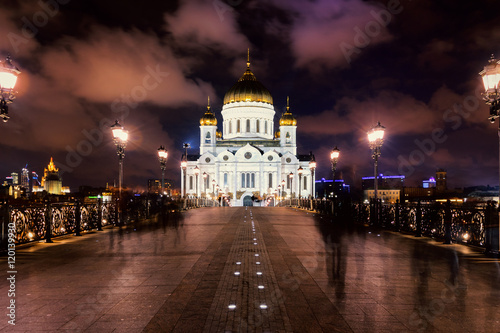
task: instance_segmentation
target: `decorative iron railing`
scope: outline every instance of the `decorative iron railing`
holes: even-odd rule
[[[488,247],[487,225],[495,224],[494,220],[499,218],[495,208],[492,204],[464,205],[452,205],[448,203],[435,203],[385,204],[380,204],[351,203],[349,199],[328,200],[324,199],[288,199],[278,202],[278,206],[290,206],[315,211],[321,214],[332,215],[340,218],[343,222],[349,221],[378,226],[392,230],[413,234],[417,236],[425,236],[442,239],[446,242],[456,242],[469,244],[482,247]]]
[[[117,201],[103,202],[99,199],[94,202],[81,202],[77,200],[73,202],[20,203],[14,204],[0,203],[0,230],[2,234],[0,250],[5,249],[7,244],[7,233],[8,225],[13,226],[15,243],[19,244],[44,240],[50,243],[52,237],[74,234],[78,235],[82,232],[86,232],[94,230],[101,230],[104,226],[121,224],[126,225],[133,222],[143,221],[158,213],[165,214],[172,211],[202,207],[209,207],[218,206],[219,202],[206,199],[198,199],[162,200],[156,197],[132,197],[124,200],[120,207]]]

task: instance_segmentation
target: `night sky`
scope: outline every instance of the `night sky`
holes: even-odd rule
[[[147,179],[161,177],[156,151],[161,144],[168,148],[167,176],[179,184],[182,143],[190,142],[192,155],[198,152],[199,140],[199,118],[204,114],[208,94],[222,130],[221,112],[223,95],[245,71],[247,51],[250,47],[252,71],[273,95],[276,127],[290,95],[290,108],[298,122],[298,152],[303,155],[313,151],[318,163],[317,178],[330,178],[329,152],[336,144],[341,151],[337,172],[350,184],[359,188],[362,176],[372,176],[374,167],[365,133],[379,121],[387,128],[378,171],[388,175],[405,174],[408,185],[421,185],[421,181],[434,175],[437,168],[447,169],[449,187],[498,184],[498,125],[488,123],[488,108],[481,98],[482,82],[478,74],[493,53],[500,53],[500,3],[494,0],[464,1],[405,0],[376,1],[305,0],[155,1],[116,1],[78,0],[4,1],[0,3],[0,56],[9,54],[22,73],[18,80],[17,98],[9,109],[11,120],[0,125],[0,175],[2,179],[25,166],[41,175],[51,156],[63,172],[63,184],[76,191],[79,185],[104,186],[118,179],[118,160],[109,127],[117,118],[131,134],[124,163],[124,184],[135,189],[146,189]]]

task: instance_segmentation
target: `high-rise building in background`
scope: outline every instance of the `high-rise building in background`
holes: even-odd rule
[[[11,173],[12,181],[12,185],[18,185],[19,183],[19,177],[18,173],[14,172]]]
[[[30,193],[30,174],[28,169],[28,165],[27,165],[22,169],[21,176],[21,184],[20,182],[21,188],[23,188],[26,194]]]
[[[50,194],[56,194],[58,195],[63,194],[62,189],[62,179],[59,173],[59,169],[55,165],[52,158],[51,158],[50,162],[47,168],[44,169],[44,176],[42,180],[41,184],[45,191],[46,191]]]

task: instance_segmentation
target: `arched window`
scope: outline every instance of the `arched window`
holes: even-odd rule
[[[210,143],[211,141],[211,136],[210,132],[207,132],[206,134],[206,138],[205,143]]]
[[[251,176],[251,188],[255,188],[255,173],[252,173]]]
[[[232,124],[230,119],[228,125],[228,131],[230,135],[232,132]]]
[[[257,120],[256,123],[256,132],[259,133],[260,131],[260,120]]]
[[[308,181],[307,180],[307,176],[305,176],[303,177],[304,185],[304,190],[307,190],[307,185]]]
[[[250,175],[248,172],[246,175],[246,181],[247,187],[251,187],[250,184],[251,186],[250,179]]]
[[[268,124],[266,120],[264,124],[265,128],[265,134],[268,134]]]
[[[239,133],[240,133],[241,129],[240,125],[240,121],[238,118],[237,123],[237,127],[236,132]]]
[[[242,176],[241,179],[241,184],[242,182],[241,187],[244,188],[245,188],[245,174],[243,173],[240,175]]]
[[[290,143],[291,141],[290,134],[288,131],[286,134],[286,143]]]
[[[192,190],[193,190],[193,176],[190,176],[189,179],[189,189]]]
[[[246,122],[246,131],[247,133],[250,132],[250,119],[247,119]]]
[[[272,173],[269,173],[268,176],[268,188],[272,188],[273,186],[273,179],[272,175],[273,177]]]

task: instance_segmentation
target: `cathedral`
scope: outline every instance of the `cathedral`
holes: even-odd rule
[[[297,155],[297,121],[290,110],[288,98],[286,110],[279,119],[279,129],[275,132],[273,99],[270,92],[256,78],[250,68],[250,62],[248,58],[246,70],[241,77],[225,94],[221,113],[222,117],[222,131],[218,130],[218,121],[208,102],[207,110],[200,120],[200,148],[199,155],[184,155],[181,165],[181,193],[189,197],[225,197],[231,206],[245,206],[252,205],[256,202],[267,202],[271,205],[275,204],[274,197],[295,198],[306,198],[314,194],[314,173],[315,163],[313,154]]]

